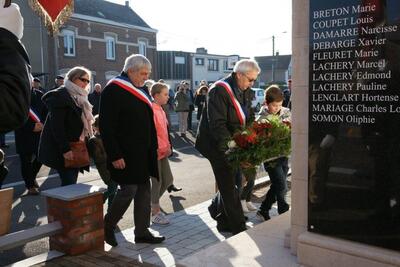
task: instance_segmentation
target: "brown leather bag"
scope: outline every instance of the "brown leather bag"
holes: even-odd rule
[[[79,168],[89,166],[90,164],[89,156],[86,145],[84,141],[78,141],[76,142],[70,142],[70,147],[73,154],[73,160],[68,160],[64,158],[64,162],[65,168]]]

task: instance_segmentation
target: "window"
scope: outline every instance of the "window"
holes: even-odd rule
[[[227,59],[223,61],[223,70],[225,71],[229,70],[229,64]]]
[[[74,31],[68,30],[64,30],[63,32],[64,50],[64,55],[67,56],[75,56],[75,35]]]
[[[185,58],[181,56],[175,56],[175,64],[185,64]]]
[[[218,71],[218,60],[216,59],[209,59],[208,62],[208,70],[211,71]]]
[[[198,65],[204,65],[204,58],[195,58],[195,64]]]
[[[119,72],[115,71],[106,71],[105,74],[106,81],[108,81],[114,78],[119,75]]]
[[[139,54],[142,54],[140,55],[146,56],[147,52],[146,54],[147,50],[147,43],[144,41],[140,41],[138,42],[139,48]]]
[[[106,59],[111,60],[115,60],[115,38],[110,36],[106,36],[105,38],[106,42]]]

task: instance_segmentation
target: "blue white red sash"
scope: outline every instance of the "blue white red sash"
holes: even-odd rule
[[[35,122],[35,123],[39,123],[40,121],[40,119],[38,115],[30,108],[29,111],[29,118]]]
[[[241,125],[244,126],[245,126],[246,120],[246,116],[238,100],[237,100],[231,87],[227,82],[223,81],[218,81],[214,83],[210,90],[211,90],[216,86],[220,86],[224,88],[228,94],[232,102],[238,118]]]
[[[139,89],[134,87],[131,82],[127,81],[120,77],[115,77],[115,78],[109,81],[108,84],[114,83],[123,89],[127,91],[136,97],[140,100],[144,102],[152,109],[152,103],[147,96],[143,91]]]

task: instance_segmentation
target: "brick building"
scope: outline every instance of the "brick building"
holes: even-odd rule
[[[82,65],[90,69],[93,73],[93,83],[97,82],[104,85],[107,81],[115,76],[121,71],[126,57],[131,54],[138,53],[145,55],[153,64],[155,70],[157,57],[156,48],[156,30],[151,28],[142,18],[129,7],[129,3],[127,0],[125,6],[102,0],[75,0],[75,8],[74,13],[68,21],[64,24],[59,33],[49,52],[53,49],[56,60],[51,63],[58,72],[53,74],[64,74],[72,67],[78,65]]]
[[[36,14],[31,10],[26,1],[16,0],[25,19],[25,29],[23,41],[26,47],[31,60],[33,73],[40,78],[45,88],[53,87],[53,82],[56,75],[64,75],[70,68],[79,65],[89,68],[93,73],[93,84],[98,82],[104,85],[110,79],[120,73],[126,57],[131,54],[138,53],[145,55],[153,64],[153,79],[157,79],[156,75],[157,63],[156,40],[157,30],[152,28],[133,10],[129,6],[129,0],[123,6],[103,0],[74,0],[74,13],[62,27],[57,35],[52,37],[47,34],[46,30]]]

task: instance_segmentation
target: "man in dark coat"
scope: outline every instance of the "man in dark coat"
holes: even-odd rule
[[[150,222],[151,200],[150,176],[158,178],[157,157],[157,139],[153,116],[152,104],[143,87],[151,72],[151,64],[147,58],[137,53],[126,58],[122,74],[115,78],[104,88],[100,102],[100,131],[102,136],[112,180],[116,181],[120,187],[109,211],[104,218],[105,236],[105,241],[112,246],[118,246],[114,233],[114,229],[134,198],[135,243],[161,243],[166,238],[153,236],[149,230]]]
[[[228,162],[225,153],[228,148],[227,144],[235,132],[240,130],[248,123],[254,120],[254,115],[252,114],[250,90],[260,71],[258,64],[253,60],[246,59],[237,62],[231,75],[224,79],[215,83],[210,89],[208,95],[206,108],[204,108],[200,123],[198,135],[196,141],[196,147],[200,153],[210,161],[215,177],[223,204],[224,215],[218,216],[212,215],[217,218],[217,229],[220,231],[229,231],[236,234],[242,231],[246,230],[245,221],[238,193],[235,184],[235,172]]]
[[[46,93],[52,90],[54,90],[62,86],[63,84],[64,86],[64,76],[60,75],[57,75],[54,81],[54,87],[53,87],[49,89],[43,90],[43,93]]]
[[[31,92],[31,106],[28,119],[23,126],[15,131],[15,136],[16,152],[19,154],[21,166],[21,173],[25,183],[25,185],[28,190],[28,194],[33,195],[39,194],[38,186],[36,180],[36,176],[42,165],[37,159],[40,136],[47,113],[47,109],[41,99],[43,95],[41,91],[32,87]]]
[[[98,83],[97,82],[94,86],[94,90],[93,92],[89,94],[88,98],[89,102],[93,105],[92,112],[93,116],[97,115],[99,113],[99,109],[100,99],[102,88],[100,84]]]
[[[6,6],[0,6],[0,97],[0,133],[5,133],[16,129],[24,124],[28,117],[31,81],[30,74],[30,65],[28,56],[25,49],[20,41],[23,34],[23,19],[19,11],[19,7],[15,4],[9,5],[9,0]]]

